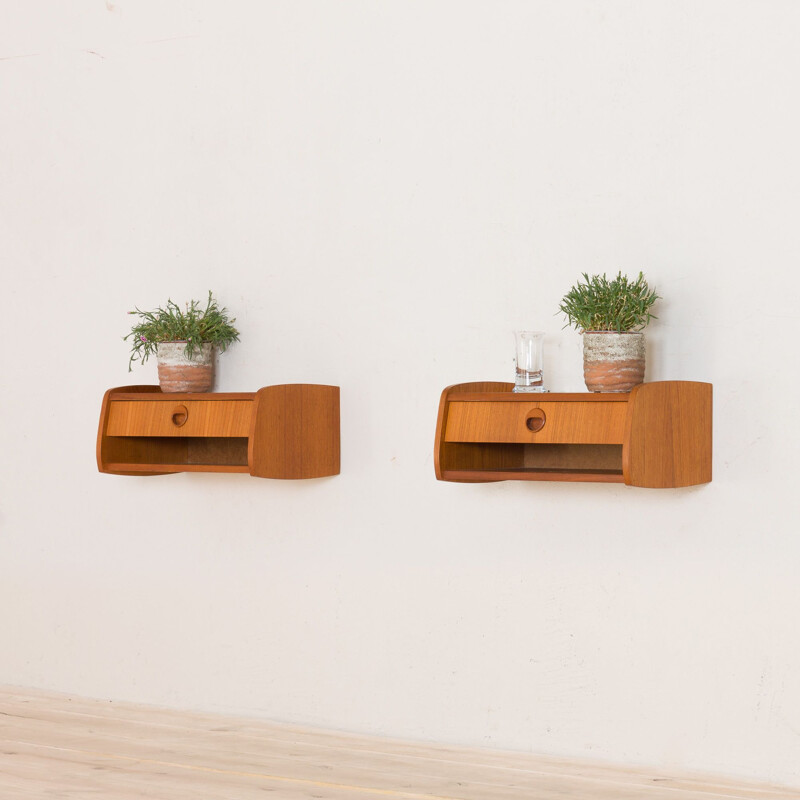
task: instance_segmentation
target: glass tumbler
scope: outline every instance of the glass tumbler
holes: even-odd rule
[[[542,364],[543,342],[545,334],[539,331],[515,331],[516,351],[516,370],[514,392],[546,392],[543,385]]]

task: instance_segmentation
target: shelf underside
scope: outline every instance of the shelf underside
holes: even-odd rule
[[[622,461],[622,445],[454,443],[444,443],[440,457],[441,477],[445,481],[474,482],[512,480],[545,481],[623,482]]]

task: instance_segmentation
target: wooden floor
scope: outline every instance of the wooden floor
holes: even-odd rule
[[[799,800],[800,791],[732,781],[664,774],[638,769],[622,769],[525,754],[403,742],[229,717],[172,711],[5,687],[0,689],[0,800],[48,798],[195,800],[310,800],[570,800],[628,800],[635,797],[650,800]]]

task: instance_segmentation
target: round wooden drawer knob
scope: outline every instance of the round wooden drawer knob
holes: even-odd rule
[[[529,430],[535,432],[539,431],[544,427],[546,420],[546,415],[542,409],[537,408],[531,410],[528,414],[526,420],[526,425]]]
[[[173,411],[171,419],[173,424],[177,427],[182,427],[186,422],[188,418],[188,409],[183,405],[178,405]]]

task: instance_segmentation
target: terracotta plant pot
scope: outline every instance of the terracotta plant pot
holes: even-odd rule
[[[644,382],[645,366],[645,336],[642,332],[586,331],[583,335],[584,377],[587,389],[596,392],[628,392],[635,386]]]
[[[161,342],[157,347],[159,383],[163,392],[208,392],[212,389],[214,378],[214,363],[215,347],[211,344],[203,344],[200,349],[195,350],[191,359],[185,353],[186,342]]]

